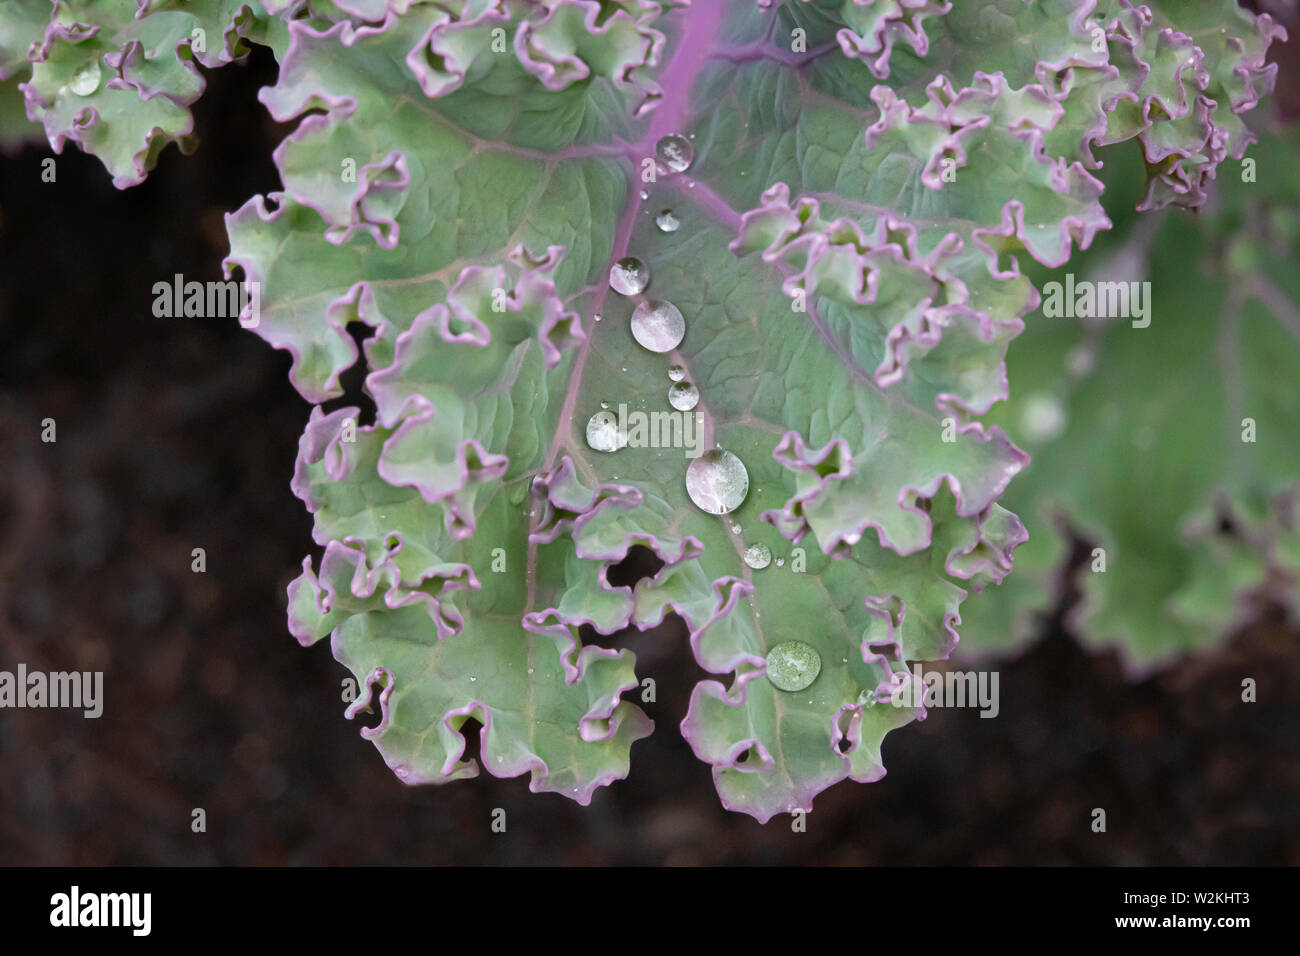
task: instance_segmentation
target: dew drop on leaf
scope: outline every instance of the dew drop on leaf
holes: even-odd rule
[[[778,557],[775,562],[777,567],[783,567],[785,563],[784,558]]]
[[[69,80],[68,89],[73,93],[79,96],[90,96],[100,87],[101,73],[97,60],[92,60],[83,67]]]
[[[649,282],[649,271],[645,263],[635,257],[626,257],[619,260],[610,268],[610,286],[614,291],[626,296],[637,295],[644,291]]]
[[[688,495],[696,506],[707,513],[721,515],[733,511],[743,503],[748,492],[748,475],[744,463],[731,452],[720,449],[715,449],[704,453],[691,462],[686,471],[686,486]]]
[[[700,396],[697,387],[692,383],[685,381],[679,381],[670,386],[668,394],[668,399],[673,408],[682,411],[688,411],[696,407]]]
[[[686,170],[690,165],[693,159],[693,146],[684,136],[672,134],[660,138],[656,144],[656,156],[659,162],[671,172],[680,173]]]
[[[631,330],[634,337],[641,346],[655,353],[665,353],[673,350],[682,342],[686,328],[685,321],[681,313],[672,303],[665,301],[647,300],[637,305],[631,318]]]
[[[610,411],[601,411],[592,416],[589,420],[586,429],[586,439],[589,446],[596,451],[611,453],[617,451],[624,445],[626,440],[625,435],[620,434],[617,417]]]
[[[656,224],[660,231],[666,233],[671,233],[677,231],[680,225],[679,221],[672,211],[668,209],[664,209],[656,216]]]
[[[772,559],[771,550],[765,545],[760,543],[749,546],[743,554],[743,559],[746,565],[752,569],[762,569],[767,567]]]
[[[668,378],[674,382],[680,382],[684,380],[686,375],[686,369],[680,365],[672,365],[668,371]]]
[[[769,680],[778,689],[791,692],[800,691],[810,686],[819,674],[821,667],[821,659],[819,653],[811,646],[801,641],[788,641],[777,645],[770,650],[766,658],[766,673]]]

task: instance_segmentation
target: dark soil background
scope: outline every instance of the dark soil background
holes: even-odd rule
[[[886,778],[872,785],[841,784],[819,797],[804,833],[721,810],[710,776],[676,731],[699,672],[680,628],[629,636],[641,674],[657,681],[656,734],[633,746],[631,777],[599,792],[589,808],[490,775],[441,787],[405,787],[342,715],[341,682],[347,674],[323,644],[303,651],[285,631],[284,590],[311,546],[310,518],[287,486],[308,407],[287,384],[288,359],[230,320],[156,319],[151,312],[153,282],[173,276],[215,280],[227,249],[222,214],[279,184],[269,154],[282,135],[254,97],[275,76],[272,58],[260,50],[245,64],[217,71],[195,112],[202,145],[188,158],[169,148],[145,185],[118,193],[98,161],[70,149],[57,159],[57,183],[40,182],[41,147],[0,160],[0,668],[105,670],[105,711],[97,721],[63,710],[0,713],[0,864],[1300,864],[1300,662],[1296,634],[1277,617],[1143,684],[1126,683],[1113,656],[1085,654],[1053,621],[1025,657],[1001,665],[1002,714],[939,710],[885,740]],[[1242,678],[1258,680],[1259,703],[1240,702]],[[508,833],[491,833],[491,811],[507,809]],[[57,419],[58,443],[39,441],[45,417]],[[191,573],[194,547],[207,549],[207,574]],[[1108,833],[1091,832],[1094,807],[1106,808]],[[207,833],[191,832],[191,810],[207,813]]]

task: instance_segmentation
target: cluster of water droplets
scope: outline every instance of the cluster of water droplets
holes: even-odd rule
[[[687,467],[685,481],[688,496],[697,507],[709,514],[725,515],[741,506],[749,491],[748,472],[743,462],[732,453],[718,447],[693,459]],[[686,321],[680,310],[670,301],[642,298],[635,305],[630,322],[631,335],[642,348],[659,355],[677,350],[686,335]],[[640,297],[650,285],[650,270],[644,261],[634,255],[618,259],[609,270],[609,286],[614,292],[627,297]],[[587,425],[587,442],[594,450],[611,453],[625,447],[627,440],[616,417],[602,405],[602,411],[592,416]],[[690,140],[676,133],[659,138],[654,153],[661,172],[678,175],[689,168],[695,156]],[[686,412],[695,409],[701,399],[698,387],[688,379],[686,368],[675,363],[669,369],[668,403],[676,410]],[[773,557],[765,545],[753,545],[745,553],[745,562],[752,568],[766,567]],[[657,228],[664,233],[676,232],[681,223],[671,209],[664,208],[654,217]],[[643,190],[639,195],[643,200],[649,197]]]

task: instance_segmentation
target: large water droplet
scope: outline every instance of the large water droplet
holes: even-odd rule
[[[693,145],[684,137],[676,134],[672,134],[659,139],[656,144],[656,157],[662,165],[672,172],[681,173],[689,167],[693,159]]]
[[[73,93],[79,96],[90,96],[100,87],[101,73],[99,64],[97,60],[92,60],[83,67],[69,80],[68,89]]]
[[[772,559],[771,550],[765,545],[760,543],[749,546],[743,554],[743,559],[746,565],[752,569],[762,569],[767,567]]]
[[[679,381],[671,386],[668,393],[669,402],[675,410],[688,411],[695,408],[698,403],[700,395],[697,387],[692,383],[685,381]]]
[[[656,216],[656,224],[661,232],[670,233],[677,231],[680,225],[679,221],[672,211],[668,209],[664,209]]]
[[[669,368],[667,375],[669,379],[674,382],[679,382],[685,379],[686,373],[686,369],[680,365],[674,365]]]
[[[682,342],[686,328],[685,321],[681,313],[672,303],[665,301],[647,300],[637,305],[631,318],[631,331],[637,342],[651,352],[662,353],[672,351]]]
[[[642,293],[648,285],[649,279],[649,269],[640,259],[633,257],[626,257],[619,260],[610,268],[610,285],[613,290],[625,296],[630,296]]]
[[[766,673],[770,682],[779,689],[791,692],[801,691],[811,685],[821,670],[821,659],[819,653],[811,646],[801,641],[787,641],[773,647],[766,657],[767,668]]]
[[[586,433],[586,439],[588,444],[593,450],[610,453],[617,451],[626,444],[626,434],[620,434],[617,417],[613,412],[602,411],[592,415],[587,424]]]
[[[732,453],[721,449],[715,449],[704,453],[692,461],[686,471],[686,486],[688,494],[694,504],[705,512],[717,515],[726,514],[738,508],[745,499],[749,487],[747,470],[743,462]]]

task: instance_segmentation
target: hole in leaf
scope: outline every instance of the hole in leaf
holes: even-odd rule
[[[666,564],[650,548],[640,545],[635,545],[630,548],[626,557],[608,569],[607,580],[614,587],[633,587],[641,578],[654,577]]]
[[[345,326],[351,335],[358,352],[358,360],[340,374],[339,382],[344,394],[323,404],[322,409],[328,413],[344,407],[355,407],[359,409],[356,422],[357,427],[367,427],[374,424],[377,412],[374,402],[364,387],[365,379],[370,370],[365,357],[364,342],[373,336],[374,330],[362,321],[352,321]]]
[[[481,763],[481,732],[484,726],[475,718],[471,716],[465,718],[457,729],[465,741],[465,749],[460,759]]]

